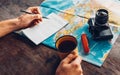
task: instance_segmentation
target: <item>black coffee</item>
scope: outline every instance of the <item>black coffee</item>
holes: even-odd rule
[[[68,40],[61,42],[58,47],[58,50],[59,48],[60,52],[65,52],[63,53],[67,52],[70,52],[76,48],[76,43],[72,41]]]

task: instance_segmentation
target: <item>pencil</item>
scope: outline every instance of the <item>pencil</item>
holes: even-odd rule
[[[35,14],[30,12],[29,12],[25,10],[20,10],[20,12],[23,12],[27,14]],[[49,19],[47,17],[43,16],[41,17],[47,19]]]

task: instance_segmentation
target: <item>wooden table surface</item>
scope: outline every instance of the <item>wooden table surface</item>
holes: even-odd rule
[[[17,35],[13,33],[11,33],[6,36],[1,38],[0,39],[0,75],[54,75],[56,69],[60,61],[58,55],[57,55],[55,50],[45,46],[41,44],[37,46],[33,45],[29,40],[24,40],[24,38],[20,37]],[[102,67],[98,67],[83,61],[82,64],[83,69],[84,73],[84,75],[120,75],[120,35],[119,37],[115,43],[107,58]],[[30,6],[37,6],[44,0],[0,0],[0,21],[3,20],[13,18],[18,16],[22,13],[18,12],[21,10],[19,9],[25,9],[29,7]]]

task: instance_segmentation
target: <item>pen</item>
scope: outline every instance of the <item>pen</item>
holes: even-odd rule
[[[27,14],[35,14],[30,12],[29,12],[25,10],[20,10],[20,12],[23,12]],[[41,17],[47,19],[49,19],[47,17],[43,16]]]

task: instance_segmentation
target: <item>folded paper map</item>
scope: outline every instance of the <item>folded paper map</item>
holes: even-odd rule
[[[120,29],[117,27],[120,26],[120,16],[119,18],[120,12],[120,1],[118,0],[85,0],[52,0],[44,0],[42,4],[40,4],[40,7],[43,15],[46,16],[54,12],[55,13],[60,16],[64,19],[68,21],[70,23],[67,26],[47,39],[42,42],[44,44],[51,47],[55,48],[55,43],[58,38],[64,35],[72,35],[76,37],[78,42],[78,45],[79,55],[82,56],[83,60],[98,66],[102,66],[102,65],[107,57],[109,53],[119,34]],[[114,35],[113,39],[110,41],[95,41],[93,40],[91,35],[88,30],[88,23],[87,23],[89,18],[94,17],[96,10],[102,8],[109,10],[109,22],[112,32]],[[89,42],[90,52],[88,55],[84,54],[81,42],[81,35],[82,33],[86,33],[88,37]],[[112,2],[114,5],[111,6]],[[115,9],[117,10],[114,10]]]

